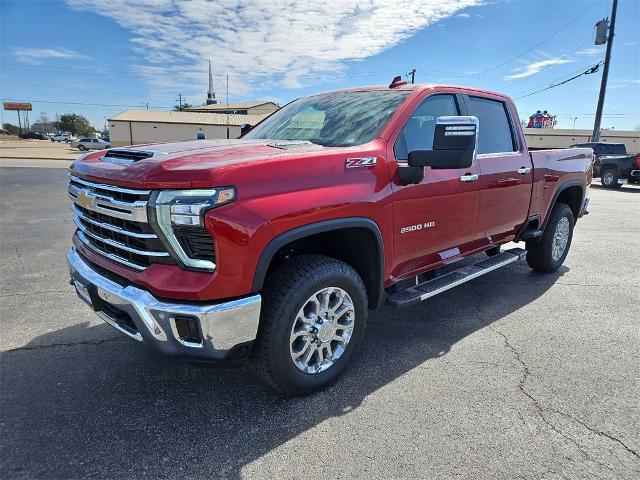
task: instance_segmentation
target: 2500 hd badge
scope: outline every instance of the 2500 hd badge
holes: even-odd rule
[[[409,226],[401,228],[400,233],[402,234],[410,232],[417,231],[424,229],[435,228],[436,224],[435,221],[428,221],[430,222],[426,222]]]

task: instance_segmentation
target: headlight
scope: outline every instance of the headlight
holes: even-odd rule
[[[222,187],[214,189],[168,190],[156,192],[150,201],[150,217],[159,231],[159,235],[176,258],[187,267],[211,271],[215,270],[215,263],[211,260],[199,259],[190,257],[176,235],[176,230],[180,231],[181,239],[188,235],[188,229],[193,229],[194,235],[208,234],[204,228],[204,213],[211,209],[234,201],[236,197],[236,191],[234,187]],[[213,242],[211,251],[213,256]]]

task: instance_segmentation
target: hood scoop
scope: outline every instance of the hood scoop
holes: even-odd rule
[[[141,160],[155,156],[162,155],[167,155],[167,153],[158,151],[123,148],[117,149],[109,149],[106,154],[101,159],[106,162],[122,165],[130,165]]]
[[[284,141],[279,141],[267,144],[269,146],[275,148],[286,150],[303,147],[316,147],[316,148],[320,146],[314,143],[307,140],[282,140]]]

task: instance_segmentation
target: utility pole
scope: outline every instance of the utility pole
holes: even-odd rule
[[[592,142],[598,142],[600,139],[601,123],[607,84],[612,47],[615,31],[615,24],[618,0],[613,0],[611,18],[611,23],[609,29],[607,40],[607,45],[599,95],[592,137]]]
[[[181,93],[178,94],[179,98],[179,111],[182,111],[182,97]]]
[[[229,76],[227,73],[226,78],[226,99],[227,119],[227,139],[231,138],[230,137],[229,122]]]
[[[414,84],[415,82],[415,76],[416,70],[414,67],[409,73],[410,76],[411,74],[411,84]]]

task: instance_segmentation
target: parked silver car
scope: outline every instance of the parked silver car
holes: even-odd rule
[[[64,142],[68,143],[73,141],[77,138],[68,133],[64,133],[62,134],[57,134],[52,136],[51,139],[52,142]]]
[[[78,149],[82,151],[91,149],[95,149],[99,150],[102,149],[110,148],[110,143],[107,142],[101,139],[95,138],[80,138],[79,140],[72,142],[71,146]]]

